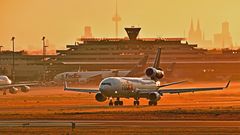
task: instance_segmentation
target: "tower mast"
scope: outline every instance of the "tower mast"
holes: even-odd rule
[[[116,10],[115,14],[112,19],[115,23],[115,37],[118,38],[118,24],[121,20],[121,18],[118,14],[118,4],[117,0],[116,1]]]

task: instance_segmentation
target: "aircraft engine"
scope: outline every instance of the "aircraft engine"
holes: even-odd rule
[[[160,68],[159,70],[151,67],[150,67],[146,69],[145,74],[153,80],[156,81],[161,79],[162,77],[163,79],[164,73]]]
[[[29,86],[22,86],[21,89],[21,91],[26,93],[27,92],[31,89],[30,88]]]
[[[107,100],[107,99],[103,94],[99,93],[97,93],[95,97],[95,99],[99,102],[103,102]]]
[[[18,88],[14,87],[13,87],[9,89],[9,93],[14,94],[16,94],[18,92]]]
[[[149,99],[152,101],[157,101],[161,99],[161,97],[159,93],[158,92],[154,92],[149,94]]]

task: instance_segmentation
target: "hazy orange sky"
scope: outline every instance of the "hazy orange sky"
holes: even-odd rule
[[[73,44],[77,38],[82,35],[84,26],[90,25],[92,28],[93,35],[97,37],[114,37],[115,33],[114,24],[112,21],[112,17],[115,12],[115,0],[0,0],[0,45],[4,45],[4,49],[8,49],[12,46],[10,40],[12,36],[16,36],[16,49],[41,49],[41,40],[42,36],[46,36],[49,41],[51,49],[52,48],[64,49],[66,44]],[[142,30],[140,34],[141,37],[183,37],[185,32],[187,36],[191,19],[192,17],[196,22],[199,18],[202,30],[204,30],[206,39],[213,39],[212,35],[221,31],[221,23],[226,20],[230,22],[230,30],[233,37],[233,42],[239,43],[240,37],[240,0],[119,0],[119,14],[123,20],[120,22],[119,33],[120,37],[126,36],[125,31],[122,29],[126,26],[141,26]]]

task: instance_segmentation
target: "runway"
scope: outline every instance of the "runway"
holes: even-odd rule
[[[78,121],[70,120],[1,120],[0,123],[0,127],[73,127],[71,128],[80,127],[157,127],[162,128],[167,127],[169,128],[180,127],[178,128],[185,127],[191,128],[204,127],[204,128],[211,127],[219,128],[224,127],[240,127],[240,121],[141,121],[117,121],[111,120],[107,121],[89,120],[76,120]]]

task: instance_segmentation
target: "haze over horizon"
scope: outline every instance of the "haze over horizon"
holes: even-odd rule
[[[84,26],[91,26],[93,35],[95,37],[115,37],[115,25],[112,19],[115,13],[115,0],[50,0],[41,0],[43,1],[35,0],[0,0],[0,45],[4,45],[4,49],[11,49],[11,42],[10,40],[12,36],[16,37],[16,50],[41,49],[42,47],[41,36],[46,36],[50,45],[49,49],[64,49],[67,44],[74,44],[75,40],[83,34]],[[240,41],[240,23],[238,11],[240,3],[240,0],[210,0],[200,0],[196,1],[190,0],[153,0],[149,1],[145,0],[141,1],[137,0],[118,0],[118,12],[122,19],[119,25],[119,37],[125,37],[126,34],[123,28],[127,26],[139,26],[143,28],[140,33],[140,37],[184,37],[184,31],[187,38],[191,20],[192,18],[194,20],[195,26],[198,19],[200,20],[201,29],[204,31],[206,40],[207,39],[213,40],[213,34],[221,32],[221,23],[227,20],[230,24],[230,30],[233,40],[234,45]]]

